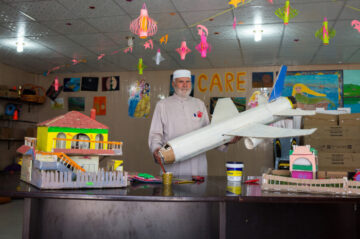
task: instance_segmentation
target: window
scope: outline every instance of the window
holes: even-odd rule
[[[66,141],[64,140],[57,140],[56,143],[56,148],[62,149],[66,148]],[[63,133],[58,133],[56,137],[56,138],[61,139],[66,139],[66,135]]]
[[[74,149],[89,149],[90,147],[90,142],[73,141],[71,145],[71,148]],[[90,140],[90,138],[85,134],[78,134],[74,136],[73,139],[80,140]]]
[[[102,134],[98,134],[97,136],[96,134],[95,141],[103,141],[103,137],[104,138]],[[103,143],[95,143],[95,149],[103,149]]]

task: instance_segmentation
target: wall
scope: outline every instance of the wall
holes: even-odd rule
[[[65,102],[65,110],[50,110],[50,99],[43,105],[34,108],[34,120],[40,122],[67,112],[67,98],[70,96],[85,96],[85,114],[89,115],[92,107],[94,96],[107,96],[107,112],[106,116],[97,116],[97,120],[110,127],[109,140],[124,141],[124,155],[123,155],[125,170],[130,171],[145,172],[153,174],[159,174],[159,166],[155,164],[149,151],[147,141],[151,118],[156,103],[159,99],[158,95],[163,95],[167,96],[169,91],[169,79],[172,71],[145,71],[143,76],[139,76],[136,72],[107,72],[72,74],[58,74],[61,85],[63,77],[98,76],[96,77],[120,75],[120,91],[106,92],[102,92],[100,83],[98,92],[83,91],[72,93],[66,92],[62,92],[59,97],[63,97]],[[223,83],[223,92],[219,91],[218,87],[214,86],[213,91],[200,92],[196,86],[194,95],[204,101],[207,106],[209,106],[210,97],[224,96],[235,97],[245,97],[248,99],[253,91],[251,88],[251,78],[252,72],[273,71],[274,73],[279,70],[279,66],[269,67],[205,69],[191,70],[196,77],[195,85],[196,85],[199,75],[203,73],[207,75],[209,79],[201,81],[205,87],[210,88],[211,79],[214,74],[218,73]],[[254,150],[247,150],[242,141],[235,145],[230,146],[228,152],[225,153],[214,150],[208,152],[209,175],[225,175],[225,162],[230,160],[243,161],[245,165],[245,174],[250,175],[260,175],[268,168],[273,166],[272,141],[268,140],[266,143],[262,144]],[[143,79],[151,85],[151,113],[149,118],[135,119],[128,116],[128,106],[129,88],[139,79]],[[237,72],[247,72],[243,78],[246,84],[242,85],[246,90],[246,92],[236,92],[236,85],[233,85],[234,91],[226,90],[224,84],[224,77],[227,72],[231,72],[236,75]],[[322,65],[318,66],[290,66],[288,71],[307,70],[326,70],[349,69],[360,69],[360,65]],[[53,74],[47,77],[37,75],[36,83],[43,86],[47,89],[56,75]]]
[[[28,73],[14,68],[0,63],[0,85],[5,85],[11,88],[15,86],[23,85],[25,83],[29,83],[34,82],[37,77],[35,74]],[[7,141],[0,141],[0,170],[2,170],[7,166],[14,162],[16,155],[16,149],[24,143],[22,142],[10,142],[9,145]],[[18,129],[24,129],[20,131],[24,131],[26,127],[32,126],[24,123],[17,123],[2,121],[0,121],[0,127],[15,127]],[[28,107],[26,104],[22,104],[20,111],[20,115],[21,119],[26,120],[33,120],[33,116],[32,112],[28,113]],[[6,104],[10,102],[4,100],[0,100],[0,115],[4,114]],[[30,106],[30,111],[34,106]]]

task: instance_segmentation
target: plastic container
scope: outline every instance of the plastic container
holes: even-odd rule
[[[242,162],[228,162],[226,163],[227,173],[227,179],[228,181],[232,181],[241,182],[243,173],[243,169],[244,165]]]
[[[239,196],[241,193],[241,182],[239,181],[228,181],[227,184],[227,188],[226,195],[229,196]]]

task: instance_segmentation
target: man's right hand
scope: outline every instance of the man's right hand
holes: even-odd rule
[[[158,148],[153,152],[153,156],[156,163],[160,164],[161,163],[161,159],[159,153],[160,148]]]

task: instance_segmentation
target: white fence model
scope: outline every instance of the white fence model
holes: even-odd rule
[[[117,171],[105,172],[103,169],[95,173],[93,172],[79,172],[75,173],[69,172],[45,171],[43,170],[33,169],[31,183],[39,188],[44,189],[50,189],[91,188],[112,188],[127,187],[127,172]],[[76,175],[76,179],[74,181],[72,178],[73,173]]]
[[[272,191],[295,192],[300,192],[320,194],[333,194],[356,195],[360,195],[360,182],[356,181],[350,181],[346,178],[336,179],[302,179],[286,177],[267,174],[262,174],[262,190]]]

